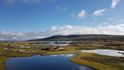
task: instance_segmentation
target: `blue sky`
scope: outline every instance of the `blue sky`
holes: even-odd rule
[[[19,36],[20,37],[19,39],[28,37],[24,35],[34,34],[33,35],[29,37],[39,36],[37,38],[43,37],[45,36],[49,36],[49,34],[53,35],[60,34],[82,34],[92,33],[112,34],[117,34],[118,28],[121,29],[119,34],[122,34],[122,31],[121,33],[123,27],[124,13],[123,15],[124,9],[123,10],[124,5],[124,0],[0,0],[0,39],[6,39],[8,38],[13,39],[13,36],[16,40]],[[111,31],[106,33],[104,30],[107,27],[111,28],[110,29]],[[119,26],[115,28],[116,30],[111,29],[117,25]],[[101,28],[101,31],[96,31],[99,30],[94,28]],[[91,30],[95,29],[94,30],[95,31],[89,31],[91,28]],[[72,32],[70,33],[70,31],[74,31],[76,32]],[[8,37],[8,34],[12,36]],[[79,29],[83,31],[81,31],[77,30]],[[48,33],[45,32],[49,31],[48,32]],[[109,26],[114,26],[112,27]],[[53,29],[53,33],[52,31]]]

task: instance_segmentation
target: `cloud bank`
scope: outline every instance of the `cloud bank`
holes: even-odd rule
[[[4,31],[0,32],[0,40],[20,40],[33,39],[42,38],[51,36],[56,35],[64,35],[79,34],[103,34],[118,35],[124,35],[124,30],[123,32],[124,28],[124,24],[117,24],[115,25],[101,26],[94,27],[82,26],[73,26],[69,25],[61,26],[53,26],[49,29],[44,31],[34,32],[8,32]]]

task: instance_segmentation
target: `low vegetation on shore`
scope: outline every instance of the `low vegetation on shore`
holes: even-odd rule
[[[70,60],[76,63],[85,65],[99,70],[123,70],[124,68],[124,58],[111,57],[98,55],[94,54],[85,53],[85,54],[80,53],[80,50],[93,49],[111,49],[120,50],[124,50],[124,42],[72,42],[68,45],[63,47],[55,46],[48,46],[38,45],[41,44],[47,44],[43,42],[36,42],[38,41],[34,42],[36,41],[30,42],[25,41],[23,42],[0,42],[0,70],[4,70],[4,65],[7,59],[11,57],[23,57],[35,55],[43,55],[60,54],[75,54],[76,56]]]
[[[123,70],[124,68],[124,58],[122,57],[116,57],[106,56],[100,55],[89,53],[81,53],[83,54],[79,54],[74,57],[70,59],[70,61],[75,62],[75,63],[85,65],[90,67],[96,70]]]

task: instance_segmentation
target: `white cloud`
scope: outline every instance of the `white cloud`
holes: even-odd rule
[[[58,34],[63,35],[77,34],[109,34],[120,35],[124,35],[124,30],[123,32],[124,28],[124,24],[115,24],[117,25],[113,25],[101,26],[94,27],[82,26],[75,26],[67,25],[59,27],[56,27],[56,31],[55,29],[53,33],[51,31],[52,35],[56,34],[54,35],[60,35]]]
[[[119,35],[124,35],[124,30],[123,32],[124,28],[124,24],[116,24],[112,25],[100,26],[93,27],[83,26],[73,26],[69,25],[61,26],[57,27],[59,26],[54,26],[52,27],[48,30],[37,32],[8,32],[4,31],[0,32],[0,40],[22,40],[29,39],[42,38],[55,35],[64,35],[79,34],[104,34]]]
[[[11,32],[1,31],[0,34],[0,40],[24,40],[31,39],[38,38],[41,37],[39,38],[46,37],[42,35],[42,32]],[[45,35],[45,34],[44,33],[44,35]]]
[[[115,8],[119,2],[121,0],[112,0],[111,8]]]
[[[95,16],[102,16],[105,11],[106,13],[106,9],[102,9],[98,10],[95,10],[93,14]]]
[[[81,19],[85,17],[86,15],[86,11],[85,10],[81,10],[78,15],[78,18],[82,18]]]

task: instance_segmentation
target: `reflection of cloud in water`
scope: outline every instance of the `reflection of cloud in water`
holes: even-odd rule
[[[79,70],[93,70],[93,69],[83,66],[79,65]]]
[[[95,53],[101,55],[113,56],[118,57],[124,57],[124,55],[121,53],[124,53],[124,51],[114,50],[101,49],[98,49],[94,50],[84,50],[80,51],[84,53],[85,52],[91,53]]]
[[[75,55],[73,54],[58,54],[56,55],[49,55],[52,56],[60,56],[71,57]]]

